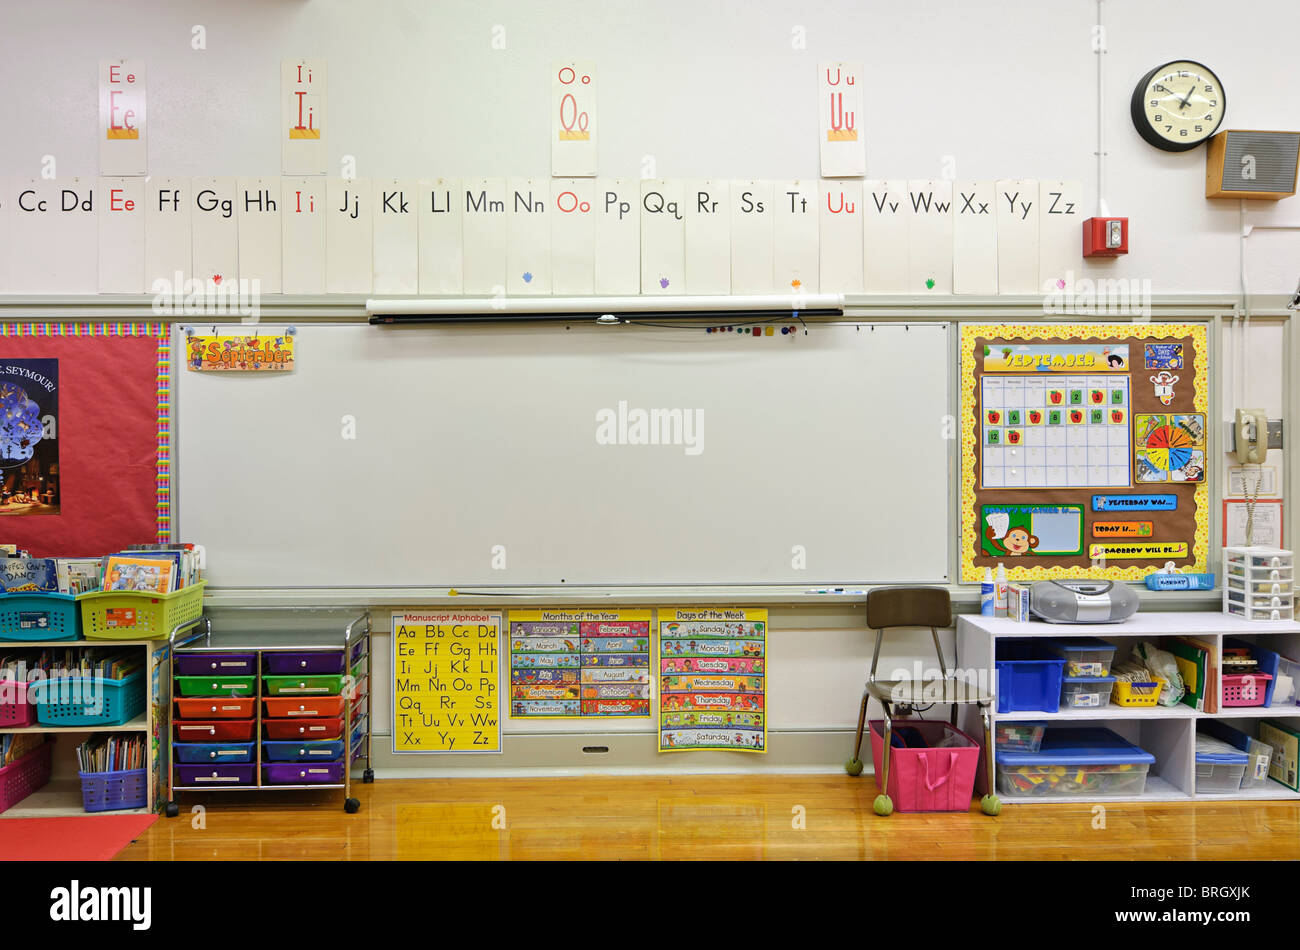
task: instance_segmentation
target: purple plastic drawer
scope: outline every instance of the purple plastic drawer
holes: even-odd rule
[[[222,787],[256,785],[256,764],[178,765],[174,766],[174,785],[178,787],[196,787],[218,789]]]
[[[176,674],[191,676],[216,675],[247,675],[257,673],[255,654],[195,653],[178,653],[175,658]]]
[[[312,674],[337,674],[343,671],[343,652],[328,652],[269,652],[263,655],[264,673],[273,675]]]
[[[344,766],[342,762],[303,762],[301,763],[285,763],[267,764],[263,766],[264,784],[273,785],[320,784],[342,784]]]

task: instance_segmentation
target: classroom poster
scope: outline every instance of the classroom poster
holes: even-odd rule
[[[161,323],[42,323],[0,323],[0,368],[25,365],[46,382],[23,374],[25,390],[39,406],[38,390],[57,395],[55,412],[45,412],[41,443],[58,444],[58,454],[34,472],[31,460],[13,469],[2,469],[6,485],[25,486],[29,505],[34,495],[39,505],[58,505],[53,517],[3,519],[4,540],[31,551],[33,557],[64,555],[70,551],[116,551],[136,542],[171,540],[170,463],[171,328]],[[31,459],[38,460],[46,449],[37,443]],[[57,363],[57,378],[40,367]]]
[[[650,716],[650,672],[651,612],[647,610],[540,609],[510,611],[510,714],[512,718],[565,718],[580,717],[621,718]]]
[[[1208,396],[1207,334],[1204,326],[1185,324],[1096,324],[1075,326],[1012,325],[964,326],[961,333],[962,582],[978,582],[986,569],[1004,563],[1012,580],[1038,580],[1084,575],[1115,580],[1139,580],[1170,562],[1184,572],[1205,571],[1208,559],[1208,493],[1205,474]],[[1178,372],[1165,369],[1177,355]]]
[[[60,512],[58,429],[59,365],[58,359],[4,359],[0,364],[0,516],[56,514]]]
[[[763,753],[767,752],[766,663],[767,609],[697,607],[660,609],[655,668],[659,677],[659,752],[710,749],[722,749]]]
[[[278,335],[257,333],[242,335],[189,335],[186,341],[185,363],[190,372],[289,372],[295,365],[295,340],[291,333]]]
[[[552,68],[551,123],[551,174],[555,177],[595,177],[597,169],[596,106],[596,76],[595,63],[588,61],[573,61],[554,64]]]
[[[98,81],[99,85],[98,104],[99,126],[98,143],[100,176],[142,176],[147,174],[146,69],[144,60],[100,60]]]
[[[238,269],[240,280],[251,289],[253,281],[257,281],[257,292],[268,294],[282,293],[283,284],[281,204],[282,200],[281,180],[277,178],[257,178],[241,177],[236,180],[236,205]]]
[[[139,294],[145,292],[145,179],[137,177],[102,177],[98,180],[96,198],[100,212],[98,216],[98,293],[120,293]]]
[[[318,59],[310,60],[282,60],[281,67],[281,119],[279,131],[282,157],[282,174],[288,176],[323,175],[326,171],[326,62]]]
[[[861,64],[841,62],[818,63],[819,151],[822,178],[831,178],[861,176],[865,174],[865,140],[862,128],[864,112],[863,69]]]
[[[426,612],[396,612],[392,613],[393,673],[393,753],[501,753],[500,649],[501,613],[470,610],[443,610]]]

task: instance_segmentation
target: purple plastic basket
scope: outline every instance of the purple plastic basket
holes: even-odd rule
[[[304,763],[293,763],[269,764],[263,766],[264,783],[269,785],[336,784],[343,783],[343,762],[325,763],[302,762]]]
[[[272,675],[315,674],[337,674],[343,671],[343,653],[331,651],[302,652],[269,652],[263,655],[264,673]]]
[[[211,653],[195,653],[187,654],[178,652],[176,656],[176,674],[190,676],[219,675],[246,675],[257,674],[255,654]]]
[[[174,765],[174,786],[179,787],[219,789],[225,787],[254,785],[256,778],[256,764],[206,764],[204,765]]]
[[[84,811],[91,812],[144,808],[147,803],[146,768],[113,772],[79,773],[81,779]]]

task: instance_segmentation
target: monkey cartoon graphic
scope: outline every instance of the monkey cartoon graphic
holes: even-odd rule
[[[1008,556],[1021,556],[1029,554],[1038,546],[1039,540],[1037,536],[1030,534],[1028,530],[1022,527],[1013,527],[1001,538],[997,538],[993,527],[989,525],[986,529],[986,535],[991,545],[999,555]]]

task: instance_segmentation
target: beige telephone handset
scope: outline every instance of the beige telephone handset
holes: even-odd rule
[[[1268,425],[1266,411],[1261,409],[1237,409],[1235,427],[1235,454],[1238,461],[1243,464],[1261,464],[1266,461],[1268,440]]]

